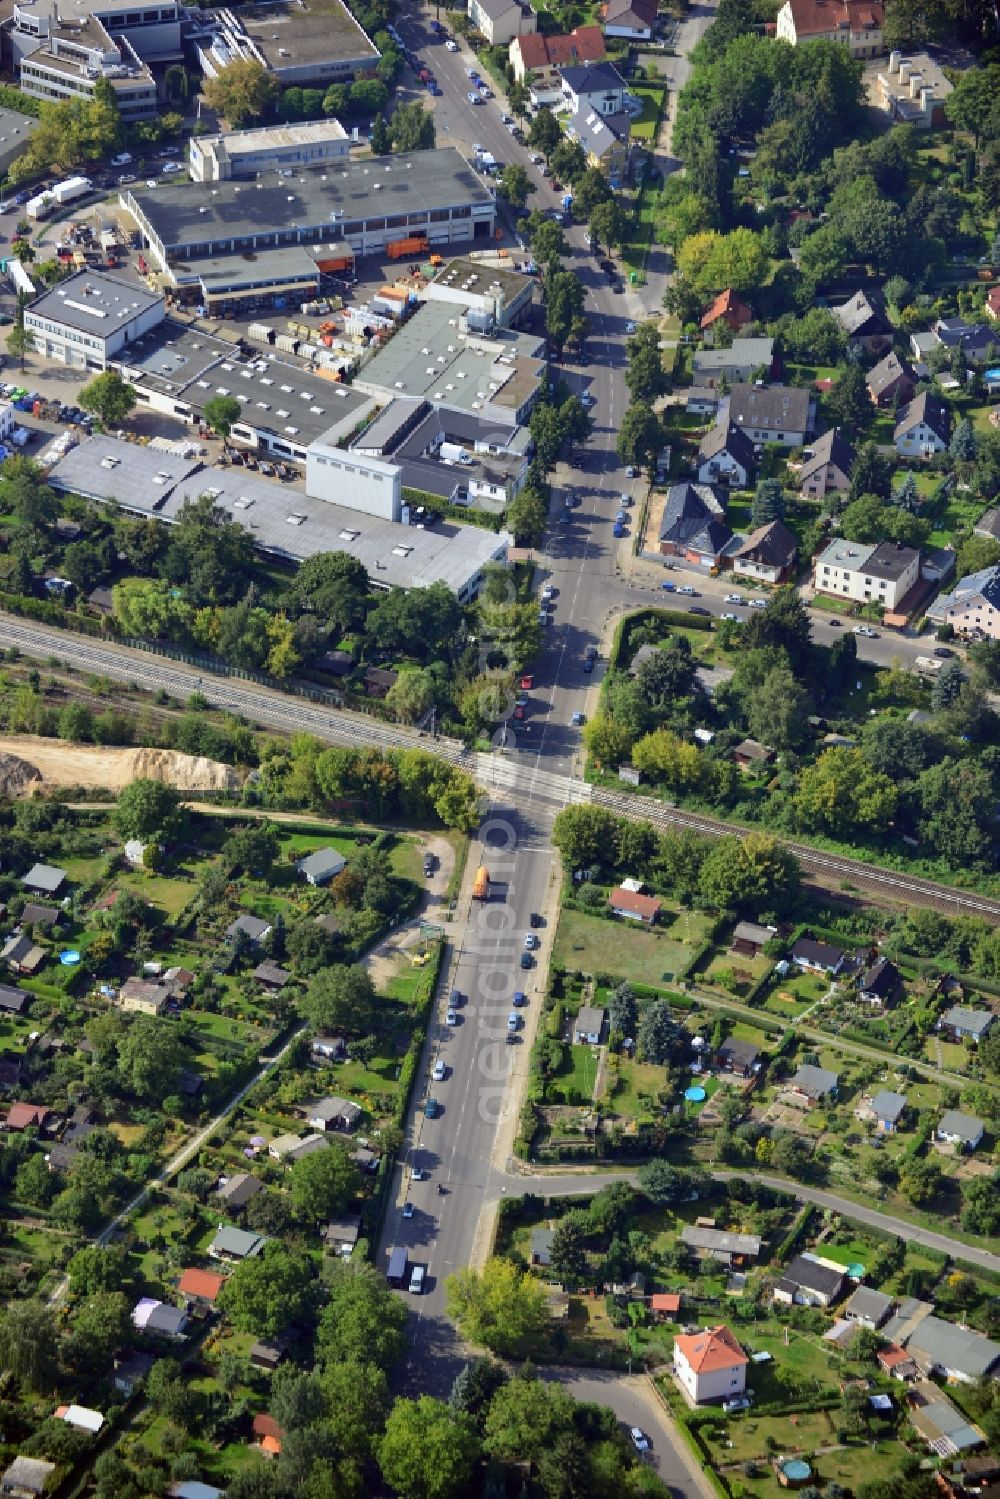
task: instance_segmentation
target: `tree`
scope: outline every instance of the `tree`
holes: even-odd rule
[[[300,1217],[310,1223],[326,1221],[343,1213],[359,1192],[361,1184],[360,1174],[342,1141],[330,1141],[325,1149],[303,1157],[294,1163],[291,1176],[291,1198],[293,1206]]]
[[[683,1043],[683,1030],[674,1019],[668,1003],[661,999],[654,999],[647,1004],[640,1017],[637,1037],[639,1050],[644,1060],[661,1065],[667,1065]]]
[[[169,1022],[153,1016],[137,1015],[117,1043],[117,1075],[122,1088],[140,1102],[156,1104],[175,1091],[177,1079],[183,1063],[184,1053],[179,1039]]]
[[[960,74],[944,105],[944,111],[950,123],[961,130],[972,134],[977,150],[983,136],[995,138],[1000,131],[1000,117],[997,110],[997,100],[1000,95],[1000,67],[994,63],[990,66],[973,68]]]
[[[664,368],[662,353],[659,346],[659,331],[656,323],[643,323],[626,345],[627,364],[625,381],[632,402],[650,405],[669,389],[669,378]]]
[[[589,1272],[585,1250],[585,1238],[582,1226],[573,1214],[569,1214],[558,1223],[553,1235],[550,1251],[550,1267],[553,1273],[564,1286],[574,1290],[585,1282]]]
[[[268,878],[279,849],[279,834],[275,825],[264,820],[239,827],[225,839],[220,852],[220,861],[223,871],[230,877],[239,874]]]
[[[472,1359],[464,1365],[455,1378],[449,1397],[449,1404],[457,1411],[475,1417],[486,1411],[497,1391],[507,1382],[508,1376],[504,1366],[492,1358],[481,1356]]]
[[[548,162],[554,149],[562,139],[562,131],[554,114],[547,109],[538,111],[532,122],[528,136],[530,146],[543,154]]]
[[[128,1257],[124,1249],[114,1246],[100,1247],[89,1245],[76,1252],[68,1264],[69,1290],[74,1297],[87,1297],[101,1292],[121,1290],[129,1278]]]
[[[72,1324],[73,1362],[91,1377],[101,1377],[115,1352],[126,1344],[132,1331],[130,1300],[122,1291],[100,1291],[92,1294],[78,1306]]]
[[[545,279],[544,290],[547,334],[561,351],[568,339],[578,337],[583,327],[583,311],[585,300],[585,289],[578,276],[569,271],[550,270]]]
[[[10,1302],[0,1317],[0,1369],[25,1389],[43,1395],[52,1388],[58,1370],[58,1346],[54,1310],[48,1305],[36,1299]]]
[[[652,470],[663,443],[663,431],[659,418],[648,406],[633,401],[627,408],[622,418],[616,443],[616,451],[619,459],[626,464],[645,467]]]
[[[206,401],[202,409],[202,420],[218,436],[222,438],[224,450],[228,451],[228,441],[232,428],[241,418],[242,410],[239,402],[232,396],[215,395]]]
[[[931,707],[934,712],[942,712],[954,705],[957,700],[963,684],[964,674],[961,662],[957,658],[946,662],[934,681],[931,699]]]
[[[363,622],[370,585],[368,573],[363,564],[347,552],[322,552],[306,559],[297,570],[291,592],[292,607],[315,616],[338,633],[349,631]]]
[[[583,175],[587,167],[586,154],[581,144],[567,136],[563,136],[554,149],[549,160],[553,173],[561,180],[572,185]]]
[[[576,1407],[571,1396],[557,1384],[544,1382],[531,1375],[519,1375],[509,1381],[495,1393],[486,1418],[483,1438],[485,1450],[496,1459],[507,1462],[535,1462],[552,1447],[557,1435],[573,1430]]]
[[[213,112],[224,117],[233,129],[240,129],[253,121],[259,121],[275,107],[280,93],[280,85],[275,75],[263,65],[251,59],[236,59],[221,70],[216,78],[205,82],[202,92],[206,103]]]
[[[270,1382],[269,1399],[269,1412],[284,1432],[302,1430],[326,1419],[328,1412],[328,1398],[322,1381],[314,1374],[286,1365],[276,1370]]]
[[[553,843],[560,852],[565,868],[570,871],[585,869],[608,859],[614,836],[615,820],[612,814],[600,806],[582,805],[565,807],[557,814],[553,828]]]
[[[370,1362],[387,1374],[404,1354],[406,1345],[407,1308],[372,1265],[354,1261],[333,1265],[327,1279],[327,1299],[319,1320],[316,1347],[318,1361],[326,1370],[353,1361]]]
[[[785,512],[785,497],[780,481],[773,479],[764,479],[757,484],[751,509],[751,525],[756,528],[784,518]]]
[[[875,495],[884,500],[888,500],[891,492],[892,467],[889,458],[880,452],[876,443],[866,442],[859,448],[851,476],[849,495],[851,502],[863,495]]]
[[[383,114],[379,113],[374,117],[370,138],[370,142],[373,155],[378,156],[389,154],[391,147],[391,140],[390,133]]]
[[[751,832],[742,838],[724,837],[714,841],[701,867],[700,884],[703,897],[717,908],[749,913],[754,912],[786,910],[793,904],[800,882],[800,871],[796,858],[771,836],[762,832]]]
[[[940,1168],[933,1160],[925,1159],[910,1159],[900,1172],[900,1191],[913,1206],[923,1207],[929,1205],[934,1199],[941,1187],[942,1175]]]
[[[612,990],[609,1000],[609,1022],[611,1030],[621,1036],[634,1038],[636,1030],[638,1014],[634,993],[628,982],[622,982]]]
[[[33,346],[32,338],[24,325],[24,310],[26,303],[26,298],[19,293],[16,307],[14,323],[7,336],[6,345],[9,355],[18,361],[20,372],[24,373],[26,355]]]
[[[970,464],[974,462],[977,454],[977,444],[974,430],[968,418],[963,417],[957,424],[953,432],[949,446],[949,454],[957,463]]]
[[[505,517],[506,523],[518,543],[531,545],[540,542],[544,534],[548,517],[545,501],[535,489],[525,487],[507,503]]]
[[[697,664],[689,640],[684,635],[669,638],[664,646],[642,663],[635,679],[641,693],[653,710],[667,712],[680,699],[690,696],[696,687]]]
[[[84,409],[94,412],[105,428],[117,426],[124,422],[136,404],[135,388],[124,380],[116,370],[106,370],[80,389],[78,399]]]
[[[963,1200],[962,1227],[967,1232],[983,1238],[993,1237],[1000,1229],[1000,1171],[995,1171],[991,1177],[977,1177],[965,1182],[962,1190]],[[0,1353],[0,1364],[4,1360]]]
[[[912,472],[907,472],[898,488],[892,491],[890,497],[890,503],[910,514],[916,514],[920,505],[920,499],[915,477]]]
[[[653,1159],[644,1164],[639,1170],[637,1179],[640,1189],[651,1202],[665,1206],[673,1206],[682,1200],[690,1190],[690,1180],[687,1174],[665,1160]]]
[[[445,1288],[448,1313],[457,1323],[463,1335],[471,1342],[482,1345],[501,1356],[516,1356],[529,1350],[548,1325],[548,1316],[544,1287],[527,1272],[505,1259],[495,1257],[488,1260],[480,1272],[467,1266],[448,1277]]]
[[[506,165],[500,176],[498,184],[500,192],[512,207],[519,209],[526,205],[529,194],[534,191],[534,185],[524,167],[514,163]]]
[[[14,1185],[14,1197],[17,1202],[44,1209],[49,1205],[57,1189],[57,1183],[41,1154],[33,1152],[17,1168]]]
[[[356,1033],[363,1033],[370,1029],[374,1017],[377,997],[373,983],[367,971],[359,965],[350,966],[335,964],[319,972],[312,980],[301,1003],[302,1013],[318,1032],[346,1030]]]
[[[434,149],[436,141],[434,118],[418,100],[407,104],[396,104],[389,123],[389,135],[393,151],[399,153]]]
[[[617,249],[621,251],[629,237],[631,226],[631,219],[618,201],[613,198],[604,198],[592,207],[589,217],[589,227],[595,248],[605,245],[609,249]]]
[[[219,1304],[236,1327],[259,1337],[275,1337],[294,1323],[308,1317],[314,1305],[317,1286],[312,1261],[274,1240],[267,1242],[259,1255],[242,1261],[233,1270],[219,1294]]]
[[[852,432],[863,433],[872,421],[873,410],[864,372],[860,365],[852,363],[838,367],[836,382],[827,397],[827,407],[834,422]]]
[[[404,668],[399,671],[396,682],[390,687],[385,699],[388,708],[400,722],[414,724],[423,719],[434,705],[435,697],[435,684],[430,672],[422,668]]]
[[[446,1402],[424,1395],[416,1399],[396,1399],[386,1421],[385,1432],[378,1446],[378,1459],[383,1476],[390,1486],[407,1499],[455,1499],[469,1492],[468,1485],[479,1454],[479,1442],[470,1419],[450,1407]]]
[[[921,835],[954,867],[985,868],[990,866],[992,855],[992,807],[995,794],[991,777],[988,772],[969,762],[946,758],[922,772],[916,784],[920,811],[918,826]]]
[[[633,736],[629,728],[607,714],[597,713],[584,727],[584,742],[589,752],[600,765],[613,768],[627,760],[633,746]]]
[[[366,1462],[371,1456],[373,1446],[384,1425],[391,1402],[386,1373],[372,1361],[351,1357],[342,1362],[328,1362],[323,1372],[322,1383],[328,1405],[328,1423],[343,1454],[357,1463]]]
[[[747,721],[752,737],[779,750],[794,750],[802,745],[809,733],[808,719],[812,708],[812,702],[808,691],[788,667],[780,666],[769,672],[751,698],[747,710]]]
[[[873,769],[859,749],[835,746],[823,752],[813,764],[805,767],[801,774],[795,801],[796,811],[804,825],[812,829],[841,832],[867,830],[872,833],[883,831],[892,819],[898,802],[898,792],[893,779]]]
[[[112,821],[116,831],[123,840],[129,839],[167,841],[178,829],[180,814],[180,797],[173,788],[161,782],[146,778],[139,778],[122,789],[112,816]]]

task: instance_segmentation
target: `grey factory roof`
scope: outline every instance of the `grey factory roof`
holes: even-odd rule
[[[439,581],[458,592],[487,561],[503,556],[510,537],[479,528],[440,523],[432,530],[409,527],[315,499],[241,470],[203,470],[200,464],[102,435],[85,440],[62,458],[49,475],[50,485],[59,490],[120,503],[126,508],[174,522],[184,502],[210,491],[218,504],[251,529],[258,547],[295,562],[324,551],[345,551],[362,561],[376,585],[387,587],[424,587]]]
[[[528,287],[534,288],[534,278],[516,270],[473,260],[466,256],[459,256],[450,260],[439,269],[432,284],[453,288],[467,288],[474,296],[480,296],[495,286],[499,288],[504,304],[508,306],[517,300]]]
[[[313,230],[329,234],[334,223],[340,231],[345,222],[443,209],[461,205],[493,204],[492,194],[455,147],[322,164],[315,168],[298,170],[293,178],[282,178],[277,171],[261,173],[255,182],[221,181],[206,192],[206,185],[189,183],[123,192],[125,207],[133,201],[160,241],[167,249],[211,244],[294,225],[304,240]]]
[[[273,293],[300,286],[304,283],[315,284],[319,275],[315,260],[306,245],[293,244],[280,246],[255,246],[252,256],[234,255],[223,245],[215,255],[195,256],[171,262],[169,273],[178,286],[199,282],[207,298],[229,294],[240,289],[266,287]]]
[[[27,142],[29,136],[38,126],[38,119],[16,110],[2,108],[0,112],[0,156],[4,156],[20,141]]]
[[[136,318],[163,303],[163,294],[152,294],[144,286],[96,271],[79,271],[29,303],[27,310],[33,317],[44,318],[70,327],[83,333],[109,338]]]
[[[294,363],[284,361],[262,346],[249,345],[247,353],[232,343],[166,319],[161,326],[133,341],[114,364],[135,384],[189,403],[198,410],[215,395],[232,395],[243,407],[242,420],[250,426],[293,438],[302,446],[345,424],[349,432],[372,408],[371,397]]]
[[[525,455],[531,444],[530,432],[524,427],[498,426],[497,422],[484,420],[478,414],[433,406],[428,402],[405,399],[391,402],[369,428],[352,444],[352,448],[398,464],[402,469],[402,485],[448,498],[459,484],[475,479],[505,486],[524,472]],[[441,457],[438,445],[441,440],[463,447],[469,461],[447,462]]]
[[[865,569],[868,560],[875,551],[874,544],[851,541],[841,537],[831,541],[815,559],[817,572],[820,566],[827,566],[859,572]]]
[[[547,371],[543,358],[544,340],[537,336],[503,330],[492,336],[461,332],[461,310],[451,303],[427,301],[363,370],[355,383],[359,388],[380,391],[389,396],[423,397],[476,412],[487,405],[510,410],[512,425],[518,412]]]
[[[240,8],[236,13],[238,24],[253,42],[268,66],[274,70],[282,70],[305,62],[316,63],[343,58],[354,59],[370,58],[373,63],[379,59],[379,52],[345,5],[319,5],[313,13],[303,4],[261,4]]]

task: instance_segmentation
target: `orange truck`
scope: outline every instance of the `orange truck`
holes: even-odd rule
[[[396,260],[427,252],[429,248],[429,241],[425,235],[416,235],[391,243],[387,247],[387,253],[390,259]]]
[[[476,873],[472,895],[473,899],[485,901],[489,898],[490,881],[489,872],[486,866],[480,866]]]

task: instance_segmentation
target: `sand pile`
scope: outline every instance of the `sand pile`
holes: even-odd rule
[[[65,785],[119,790],[140,777],[166,782],[181,791],[212,791],[236,789],[242,784],[239,773],[223,763],[170,750],[146,748],[116,748],[75,744],[33,736],[0,736],[0,794],[12,797],[27,794],[32,785]]]

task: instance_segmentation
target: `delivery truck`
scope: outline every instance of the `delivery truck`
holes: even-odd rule
[[[390,259],[396,260],[427,252],[429,248],[429,241],[425,235],[414,235],[388,244],[387,253]]]
[[[389,1285],[398,1288],[402,1288],[406,1281],[408,1268],[408,1258],[406,1249],[402,1247],[393,1247],[390,1252],[389,1263],[386,1276]]]
[[[484,901],[489,898],[490,882],[489,872],[486,866],[480,866],[477,871],[472,894],[474,899]]]

